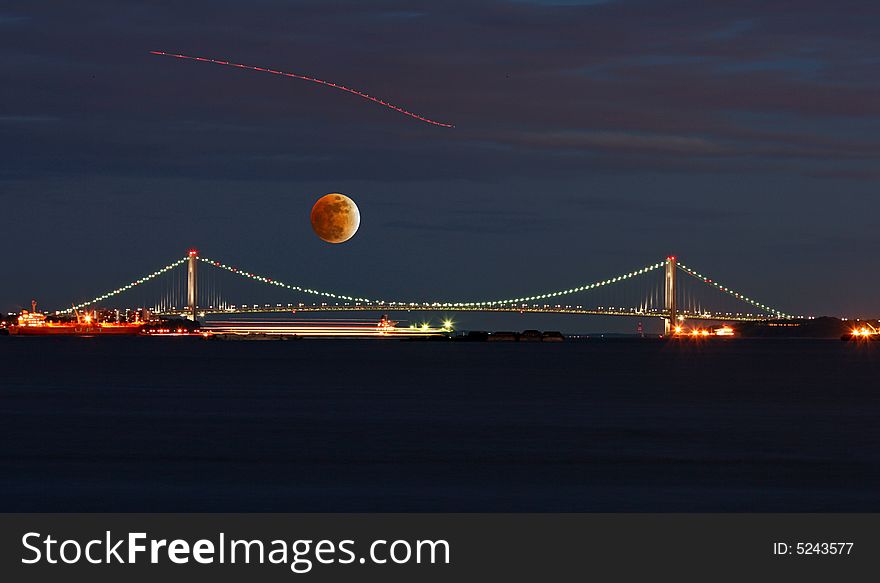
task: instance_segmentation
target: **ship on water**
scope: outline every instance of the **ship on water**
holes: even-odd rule
[[[142,332],[143,323],[113,322],[98,321],[97,313],[83,314],[74,309],[75,320],[69,321],[50,321],[45,314],[37,311],[36,300],[32,300],[32,310],[22,310],[15,324],[8,327],[9,335],[28,336],[48,336],[53,335],[76,336],[105,336],[136,335]]]

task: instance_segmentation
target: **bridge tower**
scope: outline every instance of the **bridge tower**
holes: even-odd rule
[[[198,253],[196,249],[191,249],[188,254],[188,267],[187,306],[188,316],[192,321],[196,321],[197,301],[197,273]]]
[[[675,256],[668,256],[666,259],[665,282],[665,303],[666,317],[664,318],[665,326],[665,335],[671,334],[677,322],[676,289],[676,279],[677,265]]]

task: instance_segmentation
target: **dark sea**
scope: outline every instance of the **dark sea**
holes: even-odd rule
[[[880,511],[880,344],[801,340],[743,340],[671,343],[640,340],[597,340],[559,343],[462,343],[385,341],[211,342],[193,338],[0,338],[0,511]]]

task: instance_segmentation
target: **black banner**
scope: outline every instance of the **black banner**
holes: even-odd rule
[[[607,581],[651,580],[692,581],[738,580],[767,581],[859,581],[874,577],[880,564],[880,515],[832,514],[202,514],[8,514],[0,517],[0,574],[5,581],[242,581],[329,581],[352,580],[411,581],[564,581],[597,577]]]

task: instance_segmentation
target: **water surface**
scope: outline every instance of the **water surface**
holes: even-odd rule
[[[859,346],[837,341],[742,340],[684,344],[629,340],[529,344],[372,341],[212,342],[189,338],[5,338],[0,338],[0,511],[880,511],[880,343]]]

